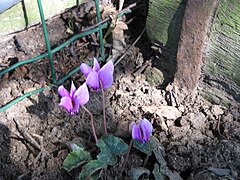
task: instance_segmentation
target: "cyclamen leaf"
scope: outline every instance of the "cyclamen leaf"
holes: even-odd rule
[[[126,154],[128,149],[128,145],[121,139],[112,135],[107,135],[109,136],[104,136],[98,141],[96,145],[100,148],[101,153],[98,154],[97,158],[105,162],[109,165],[114,165],[117,161],[117,156],[120,156]]]
[[[161,165],[166,166],[167,164],[164,158],[165,156],[165,151],[163,145],[161,144],[160,143],[157,138],[153,137],[152,137],[150,141],[151,146],[154,154],[158,163]]]
[[[73,151],[68,154],[63,163],[63,168],[68,171],[70,171],[74,168],[76,167],[84,164],[91,160],[92,158],[89,152],[84,151],[83,149],[78,149],[80,150]]]
[[[165,157],[165,153],[164,148],[160,143],[157,138],[153,137],[152,137],[150,142],[151,144],[152,149],[157,161],[157,163],[155,163],[153,172],[155,179],[166,179],[167,177],[169,178],[171,174],[171,172],[167,166],[167,164],[164,158]]]
[[[155,179],[163,180],[168,179],[172,179],[170,178],[171,172],[167,166],[162,164],[160,165],[157,163],[155,163],[154,167],[153,172]]]
[[[97,159],[101,161],[103,161],[107,164],[112,166],[116,164],[117,162],[117,157],[109,152],[105,151],[104,152],[100,152],[97,156]]]
[[[132,168],[129,173],[130,178],[133,180],[138,180],[141,176],[145,174],[147,177],[150,175],[150,171],[146,168],[141,167],[137,168]]]
[[[142,142],[138,140],[133,140],[133,147],[146,154],[149,156],[153,155],[152,154],[152,148],[151,143],[150,145],[151,138],[150,141],[149,141],[145,143]]]
[[[99,179],[100,177],[100,173],[101,169],[106,168],[107,168],[107,164],[105,162],[98,160],[91,160],[90,162],[83,166],[82,170],[79,176],[79,179],[82,180],[88,179],[95,180]]]
[[[155,163],[154,168],[152,172],[154,176],[154,178],[160,180],[164,180],[165,177],[162,173],[160,167],[157,163]]]

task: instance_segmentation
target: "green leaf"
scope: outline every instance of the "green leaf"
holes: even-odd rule
[[[101,169],[106,168],[107,168],[107,164],[105,162],[98,160],[91,160],[91,161],[87,163],[87,164],[83,166],[82,170],[79,176],[79,179],[82,180],[88,179],[95,180],[99,179],[101,175],[100,173]]]
[[[157,162],[161,165],[167,166],[165,165],[167,164],[164,158],[165,156],[165,151],[163,145],[161,144],[160,143],[157,138],[153,137],[152,136],[150,142],[152,149],[152,150],[156,158]]]
[[[149,156],[153,155],[152,154],[152,149],[150,141],[149,141],[145,143],[142,142],[137,140],[133,140],[133,147],[146,154]]]
[[[138,180],[144,173],[146,175],[146,179],[150,174],[150,171],[146,168],[141,167],[137,168],[133,168],[129,171],[129,175],[132,180]]]
[[[155,179],[160,180],[164,180],[165,178],[165,177],[161,171],[161,169],[158,163],[155,163],[154,168],[152,172],[155,178]]]
[[[103,161],[107,164],[112,166],[117,163],[117,156],[120,156],[125,154],[126,152],[127,154],[128,146],[122,139],[121,139],[112,135],[107,135],[109,136],[103,136],[96,144],[100,149],[101,152],[97,155],[97,158],[102,161]]]
[[[116,164],[117,162],[117,157],[109,152],[103,151],[105,152],[101,152],[97,155],[97,159],[103,161],[107,164],[112,166]]]
[[[153,172],[155,179],[163,180],[170,176],[171,172],[167,166],[167,164],[164,158],[165,157],[165,153],[164,148],[160,143],[157,138],[153,137],[152,137],[150,142],[151,144],[152,149],[157,161],[157,163],[155,163]]]
[[[88,161],[92,159],[90,153],[83,150],[84,149],[78,149],[80,150],[73,151],[68,154],[63,163],[63,168],[67,170],[67,171],[71,171],[74,168],[88,162]]]

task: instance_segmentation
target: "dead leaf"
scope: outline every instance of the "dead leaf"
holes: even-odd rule
[[[102,11],[102,16],[101,14],[102,19],[105,19],[113,15],[117,16],[116,15],[117,10],[116,9],[113,5],[114,4],[110,4],[102,7],[103,8]]]
[[[175,107],[171,106],[163,106],[159,107],[155,106],[146,106],[142,107],[142,108],[145,113],[148,112],[152,114],[155,114],[159,116],[159,117],[163,117],[167,119],[174,119],[174,120],[180,117],[181,116],[181,112]]]

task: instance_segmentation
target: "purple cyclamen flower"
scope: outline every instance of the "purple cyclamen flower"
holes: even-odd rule
[[[89,100],[89,94],[88,89],[86,83],[85,83],[77,89],[76,88],[73,82],[72,81],[70,92],[69,92],[65,89],[63,85],[62,85],[58,88],[58,92],[62,98],[61,97],[61,101],[59,105],[60,106],[64,107],[67,111],[69,113],[72,115],[76,113],[78,113],[80,106],[86,104]]]
[[[94,61],[93,68],[92,68],[86,64],[85,63],[81,64],[80,68],[81,72],[85,75],[87,85],[88,85],[95,90],[98,91],[101,89],[100,82],[102,83],[103,87],[103,89],[106,89],[111,86],[113,82],[113,78],[114,66],[112,61],[107,62],[101,69],[100,66],[96,58],[94,58]]]
[[[145,119],[140,119],[137,124],[134,122],[130,125],[132,125],[132,138],[140,141],[144,143],[150,140],[150,137],[152,133],[153,127],[151,123],[146,119],[144,118]]]

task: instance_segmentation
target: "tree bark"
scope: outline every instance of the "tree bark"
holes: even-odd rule
[[[177,52],[177,70],[174,79],[174,85],[177,90],[181,90],[182,99],[193,92],[198,86],[201,94],[218,104],[222,104],[226,105],[230,103],[234,100],[240,103],[240,66],[239,62],[240,52],[240,5],[238,0],[188,0],[186,6],[184,7],[186,1],[162,0],[149,0],[149,14],[147,20],[147,29],[149,37],[164,44]],[[179,34],[177,28],[175,31],[169,31],[172,27],[181,27]],[[175,37],[175,43],[169,43],[169,37]],[[181,19],[181,14],[184,14]]]
[[[217,0],[189,0],[186,6],[182,27],[180,39],[178,48],[177,57],[177,70],[175,75],[174,82],[175,88],[181,89],[181,95],[186,96],[197,88],[201,73],[202,60],[203,54],[204,43],[206,42],[207,38],[207,34],[213,12],[217,3]]]

